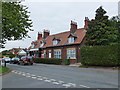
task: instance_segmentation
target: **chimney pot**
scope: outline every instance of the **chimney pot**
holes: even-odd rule
[[[42,37],[42,33],[40,32],[38,32],[38,36],[37,40],[40,40]]]
[[[71,25],[70,32],[73,33],[77,30],[77,22],[75,22],[71,20]]]
[[[49,36],[50,32],[49,30],[45,30],[44,28],[43,34],[44,34],[43,38],[45,39]]]
[[[88,25],[89,19],[88,17],[85,17],[84,24],[85,22],[84,27],[86,29],[88,29]]]

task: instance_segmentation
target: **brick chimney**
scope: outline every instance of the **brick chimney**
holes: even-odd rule
[[[77,22],[75,22],[71,20],[71,25],[70,32],[73,33],[76,31],[77,27]]]
[[[44,40],[45,39],[49,36],[50,32],[49,30],[44,30],[43,35]]]
[[[37,40],[40,40],[42,37],[42,33],[40,32],[38,32],[38,35]]]
[[[88,17],[85,17],[84,24],[84,28],[87,29],[88,29],[88,25],[89,19]]]

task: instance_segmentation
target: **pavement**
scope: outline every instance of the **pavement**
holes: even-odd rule
[[[81,63],[74,63],[76,64],[71,64],[68,66],[77,67],[78,67],[82,65]]]
[[[39,64],[35,64],[32,66],[24,66],[13,64],[8,64],[7,66],[13,70],[9,73],[3,76],[2,77],[2,88],[118,88],[118,71],[116,70],[111,70],[99,69],[87,68],[69,67],[71,66],[55,65]]]

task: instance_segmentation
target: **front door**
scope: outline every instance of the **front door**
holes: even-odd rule
[[[51,58],[51,52],[49,52],[49,58]]]
[[[51,50],[49,50],[49,58],[51,58]]]

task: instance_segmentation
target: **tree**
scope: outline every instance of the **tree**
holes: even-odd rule
[[[2,50],[2,56],[6,56],[11,58],[15,57],[15,54],[11,54],[13,53],[8,50],[4,50],[3,52]]]
[[[28,34],[29,31],[32,31],[31,26],[32,28],[32,22],[29,18],[29,13],[31,13],[27,11],[28,8],[27,7],[22,5],[21,2],[2,2],[2,38],[1,40],[2,44],[6,44],[4,43],[8,40],[20,40],[24,38],[29,37]]]
[[[110,18],[106,15],[105,14],[107,13],[102,7],[101,5],[96,11],[95,19],[91,19],[93,20],[89,21],[88,28],[86,36],[87,40],[86,38],[86,44],[89,45],[94,45],[92,46],[97,45],[107,45],[117,42],[117,38],[118,30],[116,24],[115,26],[115,21],[112,21],[107,18]]]

